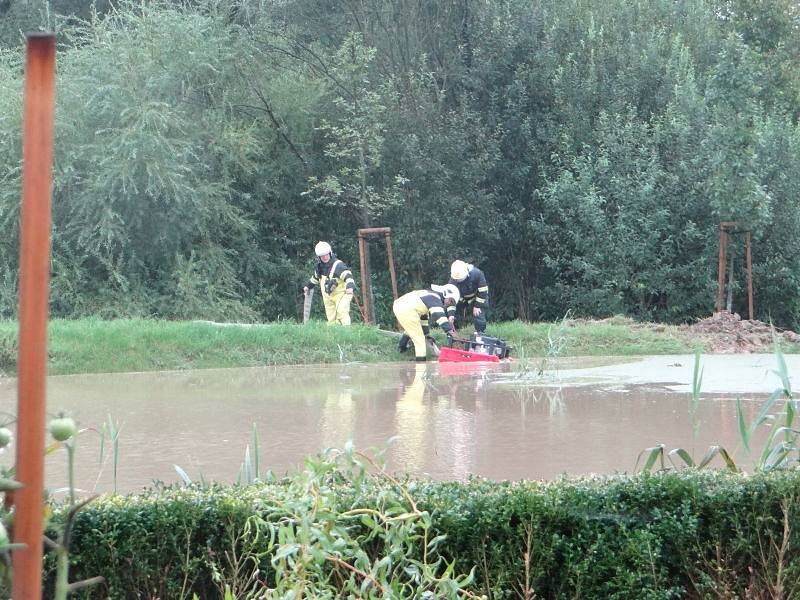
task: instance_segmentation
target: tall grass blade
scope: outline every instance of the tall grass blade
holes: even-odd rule
[[[726,449],[717,445],[711,445],[707,450],[702,460],[698,464],[698,468],[701,469],[709,465],[712,460],[717,456],[721,457],[730,471],[739,473],[739,469]]]
[[[245,485],[249,485],[253,483],[253,479],[252,464],[249,443],[245,449],[244,461],[243,466],[243,476]]]
[[[651,470],[657,460],[661,457],[661,470],[664,470],[665,466],[664,461],[664,452],[665,446],[661,443],[660,445],[645,449],[638,455],[634,471],[638,467],[639,461],[643,455],[647,454],[647,458],[642,468],[643,472]]]
[[[100,439],[99,460],[99,464],[101,468],[105,457],[105,447],[106,435],[105,426],[103,426],[100,431]]]
[[[725,463],[728,470],[734,473],[738,473],[740,470],[730,455],[725,448],[719,446],[719,454],[723,459]]]
[[[794,448],[782,442],[773,447],[766,459],[762,467],[764,471],[768,472],[780,466]]]
[[[756,429],[768,419],[769,414],[778,398],[783,394],[783,390],[779,389],[775,389],[761,407],[756,417],[752,423],[750,429],[750,437],[754,434]]]
[[[789,378],[788,371],[784,356],[780,348],[779,340],[773,326],[772,331],[774,350],[778,366],[777,370],[772,371],[778,375],[782,383],[784,395],[788,398],[792,398],[791,390],[791,386]]]
[[[791,396],[788,396],[786,405],[785,414],[786,414],[785,423],[786,428],[791,428],[794,423],[795,415],[796,417],[795,402],[791,398]]]
[[[672,449],[668,454],[671,463],[675,466],[673,459],[676,455],[681,458],[687,467],[691,468],[696,466],[691,456],[685,449],[681,448]]]
[[[766,440],[764,443],[761,455],[757,464],[758,468],[765,469],[769,461],[769,457],[774,451],[773,445],[776,437],[780,431],[780,427],[776,427],[776,424],[773,422]]]
[[[255,479],[260,479],[260,468],[259,445],[259,440],[256,423],[254,421],[252,428],[252,433],[251,438],[254,456],[254,469]]]
[[[719,446],[713,445],[706,450],[705,455],[698,464],[698,468],[701,469],[708,465],[719,452]]]
[[[186,485],[192,485],[192,480],[186,472],[178,465],[174,464],[173,466],[175,470],[179,476]]]
[[[111,444],[113,463],[113,485],[114,493],[117,493],[118,470],[119,458],[119,438],[121,429],[118,424],[118,423],[113,420],[111,414],[109,414],[104,428],[107,427],[108,432]]]
[[[699,422],[697,418],[697,409],[698,411],[703,375],[703,369],[701,366],[701,353],[698,349],[695,353],[692,386],[692,392],[689,405],[689,413],[692,421],[693,433],[696,438],[699,433]]]
[[[738,425],[740,438],[744,446],[748,453],[751,451],[750,446],[750,441],[751,437],[742,408],[741,398],[737,398],[736,408]]]
[[[781,433],[794,437],[796,435],[800,434],[800,430],[790,427],[782,426],[777,429],[776,434],[777,435]]]

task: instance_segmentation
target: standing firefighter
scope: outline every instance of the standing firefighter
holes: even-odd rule
[[[319,283],[326,313],[328,324],[335,324],[350,325],[351,321],[349,312],[355,286],[350,268],[335,256],[330,245],[326,242],[320,241],[315,247],[315,251],[318,261],[314,272],[303,288],[303,292],[307,295],[312,288]]]
[[[430,290],[416,290],[408,293],[395,300],[393,307],[393,311],[404,332],[399,343],[399,349],[402,353],[408,348],[409,339],[413,344],[417,361],[425,361],[427,353],[425,338],[429,333],[429,319],[431,319],[447,333],[453,332],[453,328],[445,314],[445,306],[457,303],[461,297],[456,285],[448,284],[443,286],[432,285]]]
[[[448,284],[454,284],[460,292],[460,301],[454,306],[448,306],[447,311],[448,319],[451,325],[456,326],[456,317],[471,311],[476,332],[481,333],[485,331],[487,323],[486,310],[488,303],[488,286],[484,273],[476,267],[461,260],[455,260],[451,266],[451,278]]]

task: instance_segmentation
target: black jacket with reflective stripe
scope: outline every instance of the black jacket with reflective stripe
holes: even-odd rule
[[[314,272],[309,280],[310,286],[314,286],[320,283],[323,276],[328,278],[331,268],[336,261],[339,260],[333,271],[333,278],[343,280],[346,284],[346,289],[354,289],[355,285],[351,270],[346,264],[338,259],[335,254],[331,253],[331,258],[329,262],[325,263],[320,260],[317,263]]]
[[[470,264],[468,276],[463,280],[459,282],[451,278],[448,283],[456,285],[460,292],[461,296],[460,302],[467,303],[474,302],[476,306],[485,307],[488,302],[488,285],[483,271]],[[449,306],[447,310],[448,314],[454,314],[456,310],[456,306]]]

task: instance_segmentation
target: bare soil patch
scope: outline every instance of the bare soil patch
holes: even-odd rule
[[[757,320],[742,319],[739,314],[722,311],[695,323],[676,326],[654,323],[637,322],[626,317],[616,316],[601,320],[574,319],[567,322],[569,326],[584,323],[605,323],[623,325],[635,331],[644,331],[672,333],[692,345],[698,342],[702,344],[706,352],[724,354],[769,352],[773,350],[773,329],[770,324]],[[800,335],[790,330],[782,330],[775,328],[774,333],[779,340],[792,345],[800,344]]]
[[[773,350],[773,331],[776,338],[791,344],[800,343],[800,335],[790,330],[780,330],[758,320],[742,319],[739,314],[722,311],[691,325],[683,325],[678,327],[679,331],[687,334],[693,339],[698,339],[704,343],[707,351],[717,353],[742,353],[767,352]]]

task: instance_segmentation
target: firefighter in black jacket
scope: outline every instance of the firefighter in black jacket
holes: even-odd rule
[[[484,333],[487,325],[486,309],[488,304],[488,286],[484,273],[476,267],[461,260],[455,260],[451,266],[451,277],[448,283],[456,285],[460,293],[460,300],[457,305],[447,307],[448,321],[456,328],[456,316],[471,310],[476,333]]]

